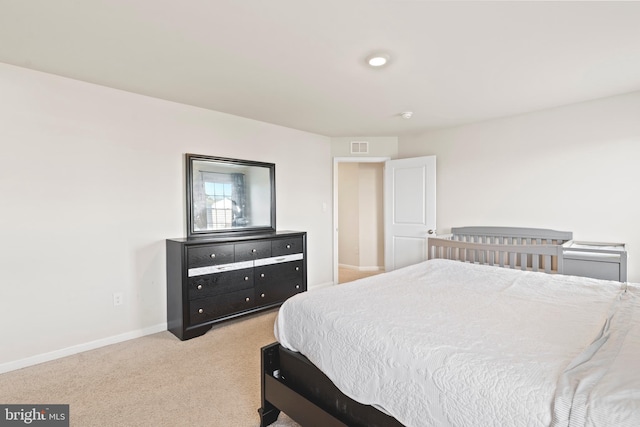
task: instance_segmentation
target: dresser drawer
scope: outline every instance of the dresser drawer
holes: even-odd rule
[[[298,253],[303,253],[303,241],[302,237],[292,237],[290,238],[278,239],[274,239],[271,243],[271,256],[277,256]]]
[[[189,298],[190,300],[226,293],[247,289],[253,289],[254,283],[254,268],[248,268],[240,270],[226,272],[194,277],[189,279]]]
[[[301,285],[293,283],[281,283],[276,286],[272,286],[261,289],[256,289],[256,304],[260,306],[270,304],[281,303],[290,297],[298,293],[302,292]]]
[[[253,288],[219,295],[195,300],[189,302],[190,324],[195,325],[247,310],[255,307],[254,294]]]
[[[236,270],[240,270],[254,267],[254,261],[243,261],[227,264],[220,264],[194,268],[189,268],[187,271],[187,275],[189,278],[197,276],[201,276],[220,273],[223,273]]]
[[[306,290],[303,272],[303,261],[295,261],[256,267],[256,274],[254,279],[256,292],[256,302],[259,306],[275,302],[282,301],[295,294]]]
[[[235,246],[235,261],[244,261],[267,257],[271,257],[271,250],[272,250],[270,241],[250,241],[252,242],[237,243]]]
[[[187,250],[187,264],[188,268],[192,268],[203,267],[213,265],[233,263],[234,261],[234,244],[217,244],[215,245],[207,245],[188,247]]]
[[[267,258],[262,258],[254,261],[254,266],[259,267],[274,264],[279,264],[292,261],[300,260],[304,260],[304,254],[300,253],[296,253],[298,254],[293,254],[276,256]]]
[[[254,280],[256,287],[286,282],[301,282],[303,278],[303,260],[287,262],[277,264],[273,264],[257,267],[255,269],[255,280]]]

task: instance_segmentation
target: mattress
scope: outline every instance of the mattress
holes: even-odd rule
[[[361,403],[376,406],[407,426],[473,426],[486,425],[535,426],[612,425],[603,421],[615,415],[618,425],[640,425],[640,371],[636,357],[640,349],[639,304],[640,294],[637,286],[586,278],[520,271],[435,259],[387,273],[332,287],[299,294],[287,300],[279,310],[274,329],[277,340],[286,348],[301,353],[328,376],[344,394]]]

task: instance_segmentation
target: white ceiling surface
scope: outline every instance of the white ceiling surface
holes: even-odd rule
[[[640,90],[640,2],[475,2],[385,0],[0,0],[0,62],[3,62],[133,92],[329,136],[401,136],[435,128],[480,121]],[[367,68],[365,57],[378,50],[391,54],[391,63],[382,69]],[[410,121],[399,117],[403,111],[415,112]]]

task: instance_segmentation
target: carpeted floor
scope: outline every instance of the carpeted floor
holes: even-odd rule
[[[182,342],[167,331],[90,351],[0,375],[0,404],[70,404],[70,425],[75,427],[180,426],[259,426],[258,410],[260,403],[260,348],[274,341],[273,326],[276,314],[275,310],[268,313],[245,318],[216,327],[203,336]],[[284,427],[299,426],[282,413],[279,419],[273,426]]]
[[[182,342],[167,331],[90,351],[0,375],[0,404],[70,404],[70,425],[75,427],[184,426],[228,426],[251,427],[259,425],[258,409],[260,405],[260,348],[275,341],[273,327],[277,309],[263,314],[247,317],[217,326],[203,336]],[[373,274],[340,269],[340,284]],[[293,427],[298,425],[282,413],[274,427]]]
[[[353,281],[358,279],[375,275],[382,273],[384,271],[361,271],[353,269],[343,267],[339,267],[339,279],[338,283],[343,283]]]

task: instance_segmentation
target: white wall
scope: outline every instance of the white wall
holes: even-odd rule
[[[338,254],[338,263],[342,266],[366,271],[384,269],[384,234],[383,211],[383,162],[372,163],[366,162],[339,162],[338,167],[338,225],[339,231]]]
[[[527,226],[573,231],[575,240],[583,240],[627,243],[629,254],[628,279],[640,283],[640,202],[635,193],[640,180],[640,92],[522,115],[400,138],[399,158],[433,154],[437,156],[437,205],[438,233],[445,233],[455,226],[478,225]]]
[[[338,263],[343,266],[347,267],[354,268],[359,266],[360,246],[360,232],[359,221],[360,217],[359,200],[359,186],[360,184],[358,163],[345,162],[338,164],[338,218],[339,239],[338,240]]]
[[[165,239],[185,236],[184,152],[276,163],[277,228],[308,231],[308,280],[310,288],[332,282],[332,166],[330,138],[112,89],[11,66],[0,64],[0,218],[0,325],[0,372],[144,334],[166,329]],[[124,305],[113,307],[113,292],[124,292]]]
[[[360,254],[359,265],[361,269],[372,270],[384,270],[384,240],[383,201],[384,163],[358,163],[359,175],[359,227],[360,231],[359,240]]]

